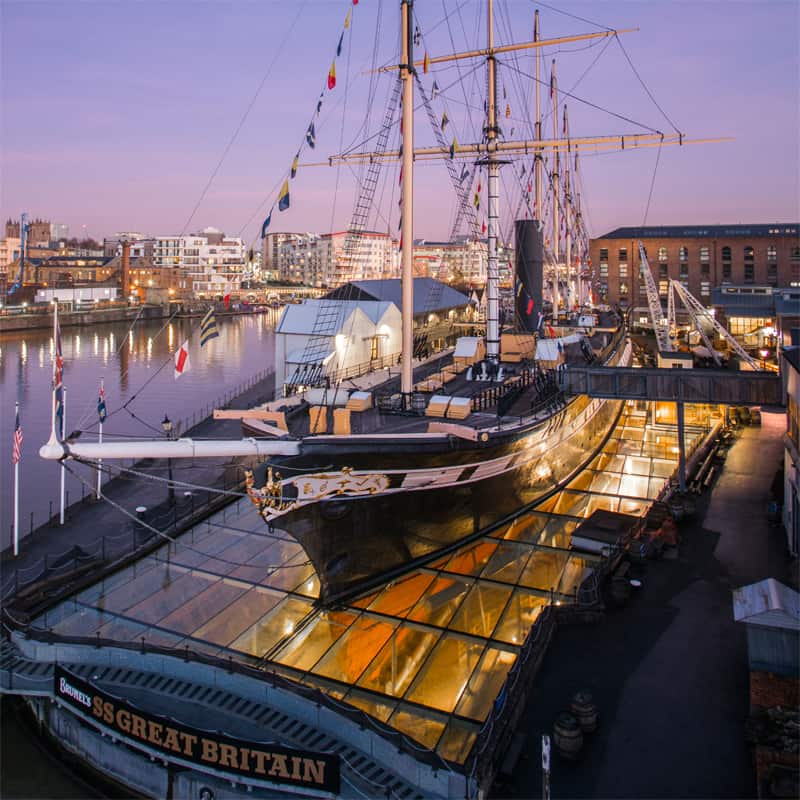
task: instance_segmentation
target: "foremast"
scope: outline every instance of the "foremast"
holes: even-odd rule
[[[497,249],[497,238],[499,223],[499,164],[495,146],[498,134],[496,102],[496,58],[494,52],[493,0],[488,0],[487,36],[488,40],[487,73],[488,84],[486,136],[489,151],[486,158],[487,172],[488,208],[487,223],[487,281],[486,288],[487,310],[486,357],[491,362],[499,363],[500,351],[499,308],[499,279]]]

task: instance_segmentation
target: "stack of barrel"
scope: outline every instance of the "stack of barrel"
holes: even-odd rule
[[[591,733],[597,729],[598,719],[598,710],[589,691],[581,690],[573,695],[568,712],[562,712],[556,717],[553,734],[553,740],[557,749],[561,756],[569,760],[576,760],[583,746],[584,733]]]

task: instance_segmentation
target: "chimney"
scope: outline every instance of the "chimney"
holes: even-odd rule
[[[122,260],[121,264],[122,268],[122,294],[124,299],[127,300],[130,294],[130,242],[127,240],[122,240]]]

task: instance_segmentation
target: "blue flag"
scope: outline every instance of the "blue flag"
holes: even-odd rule
[[[261,236],[262,240],[265,237],[267,229],[271,223],[272,212],[274,209],[274,205],[265,219],[262,225],[261,232]]]
[[[284,211],[290,207],[290,198],[289,191],[288,178],[284,183],[279,196],[278,203],[279,211]]]
[[[315,148],[315,132],[313,120],[310,124],[306,134],[306,139],[308,144],[312,149]]]

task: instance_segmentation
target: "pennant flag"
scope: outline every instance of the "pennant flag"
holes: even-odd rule
[[[516,128],[512,127],[510,132],[510,136],[513,137],[514,135],[515,129]]]
[[[290,177],[295,178],[297,172],[299,161],[299,152],[294,158],[291,167]]]
[[[462,183],[468,176],[469,178],[469,169],[468,171],[465,165],[464,167],[463,165],[461,174],[459,178],[459,183]]]
[[[533,299],[529,296],[528,297],[526,308],[526,313],[529,317],[531,315],[534,309],[534,303]]]
[[[231,297],[229,293],[224,295],[223,300],[226,309],[230,307],[230,305]]]
[[[476,192],[479,193],[481,192],[482,185],[480,179],[478,181]]]
[[[478,193],[475,193],[474,196],[473,202],[476,208],[479,206],[480,202],[480,197]]]
[[[344,33],[342,32],[338,43],[336,52],[337,58],[341,55],[343,40]]]
[[[188,341],[187,339],[175,353],[174,362],[174,378],[176,379],[190,369],[190,365],[188,349]]]
[[[331,65],[328,75],[327,82],[328,89],[331,90],[335,88],[336,82],[335,59]]]
[[[216,320],[213,309],[209,309],[201,323],[200,330],[200,344],[202,348],[211,339],[219,337],[219,333]]]
[[[449,119],[447,115],[446,111],[442,114],[441,127],[442,132],[444,132],[446,126],[449,122]]]
[[[431,97],[432,101],[436,97],[440,90],[440,89],[436,80],[434,80],[432,87],[431,93]]]
[[[278,203],[279,211],[284,211],[290,207],[290,198],[289,191],[288,178],[284,183],[279,196]]]
[[[550,84],[550,98],[552,99],[555,94],[555,74],[554,69],[555,61],[553,61],[553,69],[551,69]]]
[[[508,103],[505,110],[505,114],[506,118],[510,118],[511,116],[511,111],[510,106]]]
[[[322,106],[323,102],[322,95],[321,95],[318,101],[316,108],[316,113],[318,116],[321,111]]]
[[[482,226],[481,230],[482,234],[486,232],[486,223],[485,220],[482,224]]]
[[[456,137],[454,136],[451,144],[449,153],[452,160],[455,154],[458,150],[458,145]]]
[[[107,412],[105,398],[104,381],[101,379],[99,391],[97,407],[99,422],[103,424],[107,416]]]
[[[544,316],[543,312],[540,311],[538,315],[537,327],[537,331],[541,329],[542,323]]]
[[[315,132],[313,120],[310,124],[306,134],[306,140],[309,146],[313,149],[315,146]]]
[[[425,53],[423,63],[423,73],[426,74],[428,73],[430,64],[430,60],[428,55],[426,51]]]
[[[358,4],[358,0],[353,0],[353,4],[354,6]]]
[[[21,450],[23,439],[23,434],[19,418],[19,408],[17,404],[15,426],[13,436],[13,445],[12,460],[15,465],[19,463],[21,459]]]
[[[523,285],[520,281],[517,286],[516,295],[519,298],[522,293],[523,289]]]
[[[271,223],[272,212],[274,209],[274,205],[265,219],[262,225],[261,232],[261,238],[264,239],[266,234],[267,229]]]

